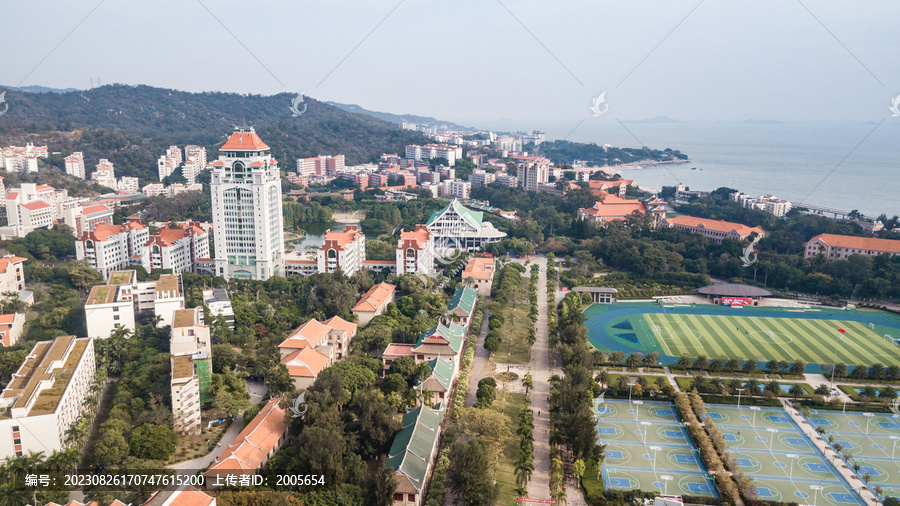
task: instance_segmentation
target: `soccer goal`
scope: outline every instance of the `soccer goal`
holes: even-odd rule
[[[868,326],[872,331],[873,329],[874,331],[875,327],[874,323],[869,323]]]

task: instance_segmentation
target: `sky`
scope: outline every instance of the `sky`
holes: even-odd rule
[[[402,0],[330,1],[162,0],[129,3],[122,0],[17,0],[4,2],[0,83],[6,86],[88,87],[92,78],[108,83],[141,84],[192,91],[220,91],[261,94],[303,93],[316,99],[358,104],[372,110],[424,115],[472,126],[499,124],[568,125],[592,118],[591,101],[604,91],[610,118],[625,120],[665,116],[684,121],[761,120],[878,122],[892,117],[888,107],[900,91],[900,45],[897,37],[900,15],[895,1],[761,0],[739,2],[722,0],[569,1],[507,0]]]

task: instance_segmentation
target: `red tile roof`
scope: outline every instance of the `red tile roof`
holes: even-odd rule
[[[342,330],[346,332],[351,335],[355,335],[356,331],[358,327],[358,324],[346,321],[341,318],[337,316],[333,316],[324,322],[324,324],[336,330]]]
[[[714,220],[694,217],[685,215],[682,215],[665,219],[670,224],[696,228],[700,228],[725,233],[729,233],[734,230],[741,236],[747,236],[754,232],[764,235],[765,231],[759,227],[751,227],[738,223],[728,222],[720,220]]]
[[[344,231],[339,232],[329,231],[326,232],[323,245],[320,249],[325,250],[333,248],[339,250],[343,250],[346,245],[364,237],[358,226],[352,225],[347,225]]]
[[[259,137],[252,129],[250,132],[234,132],[220,149],[220,151],[261,151],[270,149]]]
[[[493,278],[495,266],[495,262],[493,258],[475,257],[471,257],[468,261],[461,278],[463,280],[470,278],[481,281],[486,281]]]
[[[95,205],[88,207],[84,207],[82,210],[82,214],[86,215],[91,214],[109,211],[110,210],[107,206],[101,205]]]
[[[5,273],[10,264],[17,264],[23,262],[27,260],[26,258],[15,256],[17,257],[10,257],[0,258],[0,273]]]
[[[279,344],[279,348],[292,349],[300,349],[308,347],[315,347],[321,344],[326,338],[328,333],[332,328],[313,318],[294,330],[283,342]]]
[[[238,475],[255,473],[266,461],[270,452],[277,446],[287,430],[287,426],[285,422],[285,410],[278,406],[280,398],[270,400],[257,415],[241,432],[203,476],[209,476],[234,474]]]
[[[820,241],[832,247],[873,251],[887,252],[900,254],[900,240],[881,239],[877,238],[840,235],[832,234],[821,234],[810,239],[809,243]]]
[[[415,230],[410,232],[402,232],[398,244],[398,248],[406,250],[404,249],[412,248],[416,250],[421,250],[425,248],[431,234],[425,225],[416,225]]]
[[[594,206],[590,208],[582,209],[587,214],[602,219],[622,219],[622,217],[629,216],[635,211],[642,215],[646,214],[647,209],[645,204],[638,200],[625,199],[604,192],[603,200],[596,202]]]
[[[324,368],[328,366],[329,357],[311,347],[307,347],[293,352],[279,362],[285,365],[291,377],[302,377],[315,378]]]
[[[380,283],[372,286],[362,298],[352,309],[353,312],[374,312],[378,310],[384,305],[386,300],[392,295],[397,286],[385,283]]]
[[[193,486],[183,486],[173,491],[159,491],[153,494],[143,506],[162,506],[164,503],[167,506],[209,506],[216,500]],[[111,506],[123,505],[125,504],[117,501],[109,505]]]
[[[41,201],[37,201],[33,202],[24,204],[19,204],[25,208],[33,211],[37,210],[52,207],[45,202]]]
[[[408,356],[412,357],[415,355],[413,351],[415,344],[395,343],[390,343],[385,349],[382,355],[384,357],[391,358],[403,356]]]

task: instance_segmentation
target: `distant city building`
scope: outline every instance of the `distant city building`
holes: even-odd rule
[[[469,181],[472,185],[477,186],[487,186],[491,184],[495,181],[496,177],[494,173],[492,173],[477,169],[476,169],[469,175]]]
[[[35,146],[29,142],[23,147],[10,146],[0,149],[0,167],[8,172],[38,172],[38,158],[45,158],[49,155],[47,146]]]
[[[0,395],[0,412],[5,413],[0,419],[0,460],[34,453],[48,455],[66,448],[68,430],[86,409],[85,401],[91,394],[91,386],[95,379],[96,369],[93,340],[89,338],[78,339],[74,336],[62,336],[50,341],[37,342]]]
[[[136,193],[140,191],[139,178],[135,177],[123,177],[118,180],[117,185],[117,190],[119,191],[131,193]]]
[[[517,166],[517,179],[520,186],[526,190],[537,191],[540,185],[548,183],[549,179],[550,161],[542,157],[520,157]]]
[[[84,159],[82,152],[74,152],[72,155],[68,156],[64,159],[65,169],[66,173],[80,179],[85,179],[86,175]]]
[[[416,225],[415,229],[410,232],[401,231],[396,250],[396,271],[397,275],[408,274],[422,274],[430,276],[435,275],[435,249],[434,236],[425,225]]]
[[[647,215],[647,206],[643,201],[635,199],[625,199],[612,194],[603,196],[602,201],[598,201],[590,208],[580,208],[577,213],[579,218],[588,220],[599,223],[605,223],[611,221],[621,221],[635,214],[642,216]]]
[[[326,231],[324,242],[317,252],[318,273],[333,273],[339,268],[348,276],[353,276],[359,269],[363,268],[363,263],[366,259],[365,252],[365,237],[357,225],[347,225],[343,232]]]
[[[141,189],[142,193],[149,197],[159,196],[172,197],[185,192],[199,192],[203,190],[202,184],[197,183],[186,185],[180,183],[176,183],[166,186],[160,183],[154,183],[146,185]]]
[[[590,180],[586,181],[590,190],[594,195],[601,196],[608,194],[615,194],[619,197],[625,197],[628,187],[637,187],[636,181],[625,179],[621,179],[619,180]]]
[[[737,202],[742,206],[748,208],[761,210],[778,217],[786,215],[791,210],[792,206],[790,201],[779,199],[771,195],[762,195],[755,197],[739,192],[734,192],[729,195],[730,199]]]
[[[831,234],[820,234],[810,239],[805,245],[804,258],[811,258],[821,255],[828,261],[846,260],[850,256],[855,254],[867,257],[874,257],[882,255],[895,256],[900,254],[900,240],[895,240]]]
[[[732,239],[740,241],[755,233],[757,237],[763,238],[767,233],[759,227],[751,227],[738,223],[692,217],[685,215],[673,217],[667,217],[662,220],[662,226],[672,228],[680,228],[694,233],[698,233],[720,244],[725,239]]]
[[[168,176],[172,174],[175,170],[183,161],[182,153],[181,149],[176,146],[170,146],[167,150],[165,155],[160,156],[158,160],[158,171],[159,181],[163,181]]]
[[[506,233],[499,231],[489,222],[483,220],[483,213],[470,210],[454,199],[444,208],[433,213],[426,224],[427,229],[434,235],[435,248],[438,253],[459,249],[470,252],[478,251],[488,244],[498,242],[506,237]]]
[[[297,174],[303,176],[309,177],[314,176],[334,176],[345,168],[345,155],[321,155],[323,156],[297,159]]]
[[[495,174],[495,181],[505,187],[511,188],[515,188],[519,185],[519,181],[517,177],[506,174]]]
[[[470,199],[472,183],[455,179],[451,179],[442,182],[439,192],[439,197],[444,197],[462,199]]]
[[[394,302],[394,294],[396,286],[385,283],[374,284],[352,309],[353,313],[359,317],[359,325],[363,326],[369,323],[375,317],[382,314],[389,303]]]
[[[215,288],[208,290],[202,290],[203,301],[209,310],[212,317],[216,319],[220,317],[224,318],[226,324],[230,329],[235,329],[235,317],[232,305],[227,291],[223,288]]]
[[[436,158],[446,158],[450,167],[454,166],[457,160],[463,158],[463,152],[462,147],[445,144],[429,144],[424,146],[416,145],[408,145],[405,149],[405,158],[413,160],[430,160]]]
[[[188,185],[196,184],[196,179],[207,167],[207,153],[205,148],[193,145],[189,145],[184,147],[184,154],[185,160],[182,166],[182,175],[186,180]]]
[[[227,278],[264,280],[284,274],[284,251],[281,178],[276,162],[270,155],[269,148],[258,136],[252,127],[238,127],[221,148],[219,160],[212,163],[211,191],[215,244],[216,275]]]

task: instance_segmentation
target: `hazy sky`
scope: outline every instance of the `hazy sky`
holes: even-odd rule
[[[566,123],[590,117],[591,98],[606,90],[610,117],[637,119],[663,115],[682,120],[740,120],[747,119],[880,121],[888,116],[891,99],[900,93],[900,10],[896,1],[743,0],[640,1],[428,0],[307,1],[163,0],[144,2],[109,0],[30,0],[4,2],[0,84],[87,88],[92,76],[108,83],[144,84],[193,91],[222,91],[265,94],[303,91],[317,99],[359,104],[369,109],[426,115],[472,125],[491,122]]]

